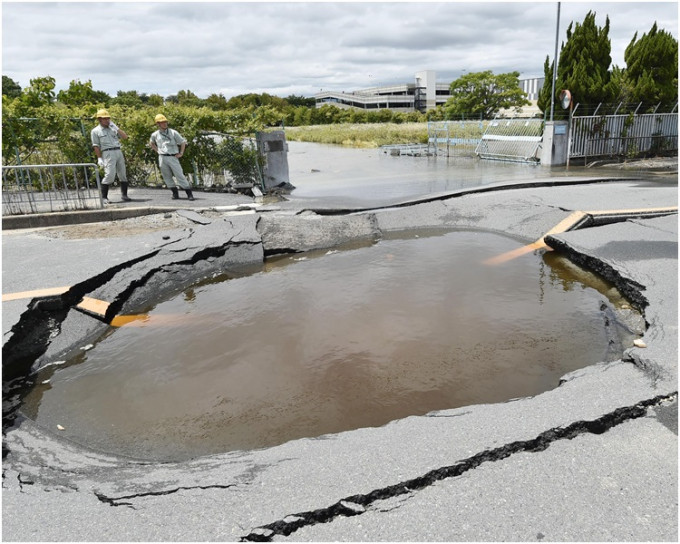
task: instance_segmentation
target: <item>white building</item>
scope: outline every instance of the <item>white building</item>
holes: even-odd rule
[[[450,82],[436,82],[436,71],[427,70],[415,73],[415,82],[386,86],[375,87],[349,92],[323,91],[315,95],[317,109],[326,104],[334,105],[339,108],[372,109],[390,109],[396,111],[406,112],[419,111],[424,112],[445,104],[450,96]],[[519,80],[520,87],[527,93],[527,98],[534,103],[538,99],[538,95],[543,85],[544,77]]]

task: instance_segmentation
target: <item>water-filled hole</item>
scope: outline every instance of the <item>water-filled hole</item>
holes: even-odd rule
[[[25,399],[24,412],[49,428],[63,427],[65,435],[83,444],[119,454],[145,458],[180,459],[205,454],[270,446],[294,439],[383,424],[399,418],[478,403],[498,402],[555,388],[564,373],[620,355],[621,341],[604,310],[618,304],[616,290],[553,254],[529,254],[494,267],[482,261],[520,246],[514,239],[484,232],[457,231],[395,236],[368,247],[343,251],[324,251],[270,259],[259,273],[223,281],[205,281],[150,309],[144,318],[106,333],[91,350],[37,378],[38,385]]]

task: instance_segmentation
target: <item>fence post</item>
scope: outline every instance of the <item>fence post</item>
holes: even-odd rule
[[[450,157],[450,133],[449,129],[450,127],[449,122],[445,123],[446,131],[446,158]]]
[[[157,165],[155,160],[153,163],[154,169],[154,173],[156,180],[156,184],[160,186],[161,182],[159,175]]]
[[[194,170],[194,182],[196,186],[198,186],[200,182],[200,178],[198,173],[198,169],[196,161],[195,160],[191,162]]]
[[[17,165],[21,165],[20,153],[19,148],[18,146],[15,146],[15,150],[17,161]],[[11,123],[8,123],[12,139],[16,142],[16,138]]]
[[[569,117],[568,129],[567,144],[566,169],[569,169],[571,150],[572,133],[572,129],[573,111],[574,111],[573,104],[573,100],[571,100],[569,106],[570,106]],[[577,106],[578,108],[578,103]]]

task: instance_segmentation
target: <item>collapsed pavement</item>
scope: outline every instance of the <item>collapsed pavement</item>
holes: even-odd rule
[[[410,417],[382,426],[289,442],[273,448],[209,456],[178,463],[120,458],[70,442],[66,434],[41,428],[16,412],[20,399],[6,393],[3,477],[3,537],[8,540],[642,540],[677,540],[677,215],[665,215],[555,234],[545,238],[549,246],[617,285],[642,312],[648,327],[643,339],[647,347],[627,349],[621,360],[594,365],[564,376],[556,388],[537,396]],[[481,194],[456,194],[381,210],[349,210],[344,213],[272,207],[198,222],[191,228],[150,234],[128,248],[113,266],[104,259],[63,295],[30,303],[3,344],[3,368],[7,377],[27,375],[100,335],[113,315],[130,313],[212,274],[239,274],[258,269],[266,255],[334,247],[358,241],[377,243],[385,232],[437,227],[478,229],[502,233],[526,244],[537,239],[575,210],[677,205],[677,187],[653,191],[640,182],[591,184],[577,192],[569,187],[495,189]],[[103,316],[72,308],[83,295],[110,302]]]

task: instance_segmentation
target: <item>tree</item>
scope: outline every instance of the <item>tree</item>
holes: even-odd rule
[[[630,93],[630,98],[636,102],[642,102],[655,104],[660,103],[676,102],[678,95],[678,41],[669,33],[662,29],[658,29],[655,21],[650,31],[637,40],[637,32],[625,51],[626,68],[623,73],[624,88],[628,89]]]
[[[285,120],[287,126],[303,126],[311,124],[311,114],[314,108],[308,108],[303,106],[299,106],[288,110]]]
[[[290,105],[295,107],[302,106],[311,107],[315,107],[316,101],[314,97],[306,97],[293,95],[289,95],[289,96],[285,98],[286,102]]]
[[[250,93],[246,94],[238,95],[229,99],[227,103],[228,108],[233,109],[255,106],[256,107],[269,105],[279,109],[283,109],[290,104],[285,99],[265,93],[260,94],[254,93]]]
[[[554,63],[550,63],[548,55],[544,63],[544,83],[539,93],[537,103],[538,108],[544,113],[549,111],[551,107],[551,98]],[[556,103],[555,107],[559,107]]]
[[[114,97],[111,101],[113,104],[126,106],[137,107],[144,105],[144,101],[141,95],[135,90],[125,91],[119,90],[116,97]]]
[[[54,103],[55,97],[54,89],[56,84],[55,79],[51,76],[48,76],[31,79],[29,87],[25,89],[22,98],[29,107],[38,107],[42,105]]]
[[[148,105],[154,107],[160,107],[164,105],[164,100],[162,96],[158,94],[152,93],[153,94],[149,95],[148,101]]]
[[[214,110],[223,110],[227,109],[227,101],[222,93],[219,94],[213,93],[204,100],[206,106]]]
[[[72,80],[67,90],[58,91],[57,100],[64,104],[72,106],[80,106],[90,104],[107,104],[110,100],[110,96],[102,91],[97,91],[93,90],[91,80],[83,83],[78,80]]]
[[[8,76],[2,75],[2,95],[11,98],[15,98],[20,96],[22,91],[20,85]]]
[[[182,105],[199,107],[202,105],[202,101],[196,94],[189,90],[180,90],[177,94],[177,99],[179,104]]]
[[[626,78],[624,69],[614,65],[612,68],[610,75],[610,86],[612,94],[616,101],[625,104],[634,104],[633,90]]]
[[[451,95],[445,106],[447,116],[454,117],[461,115],[480,116],[484,118],[491,118],[501,109],[512,108],[530,104],[525,94],[519,86],[519,72],[511,72],[495,75],[490,71],[486,71],[466,74],[451,83],[450,88]]]
[[[555,91],[557,101],[562,90],[569,90],[575,102],[584,105],[596,105],[602,102],[607,102],[613,99],[613,90],[610,84],[611,44],[609,37],[609,28],[610,24],[608,16],[604,27],[600,28],[595,24],[596,12],[589,11],[582,24],[576,23],[575,28],[571,22],[567,29],[567,41],[562,45],[558,64]]]

